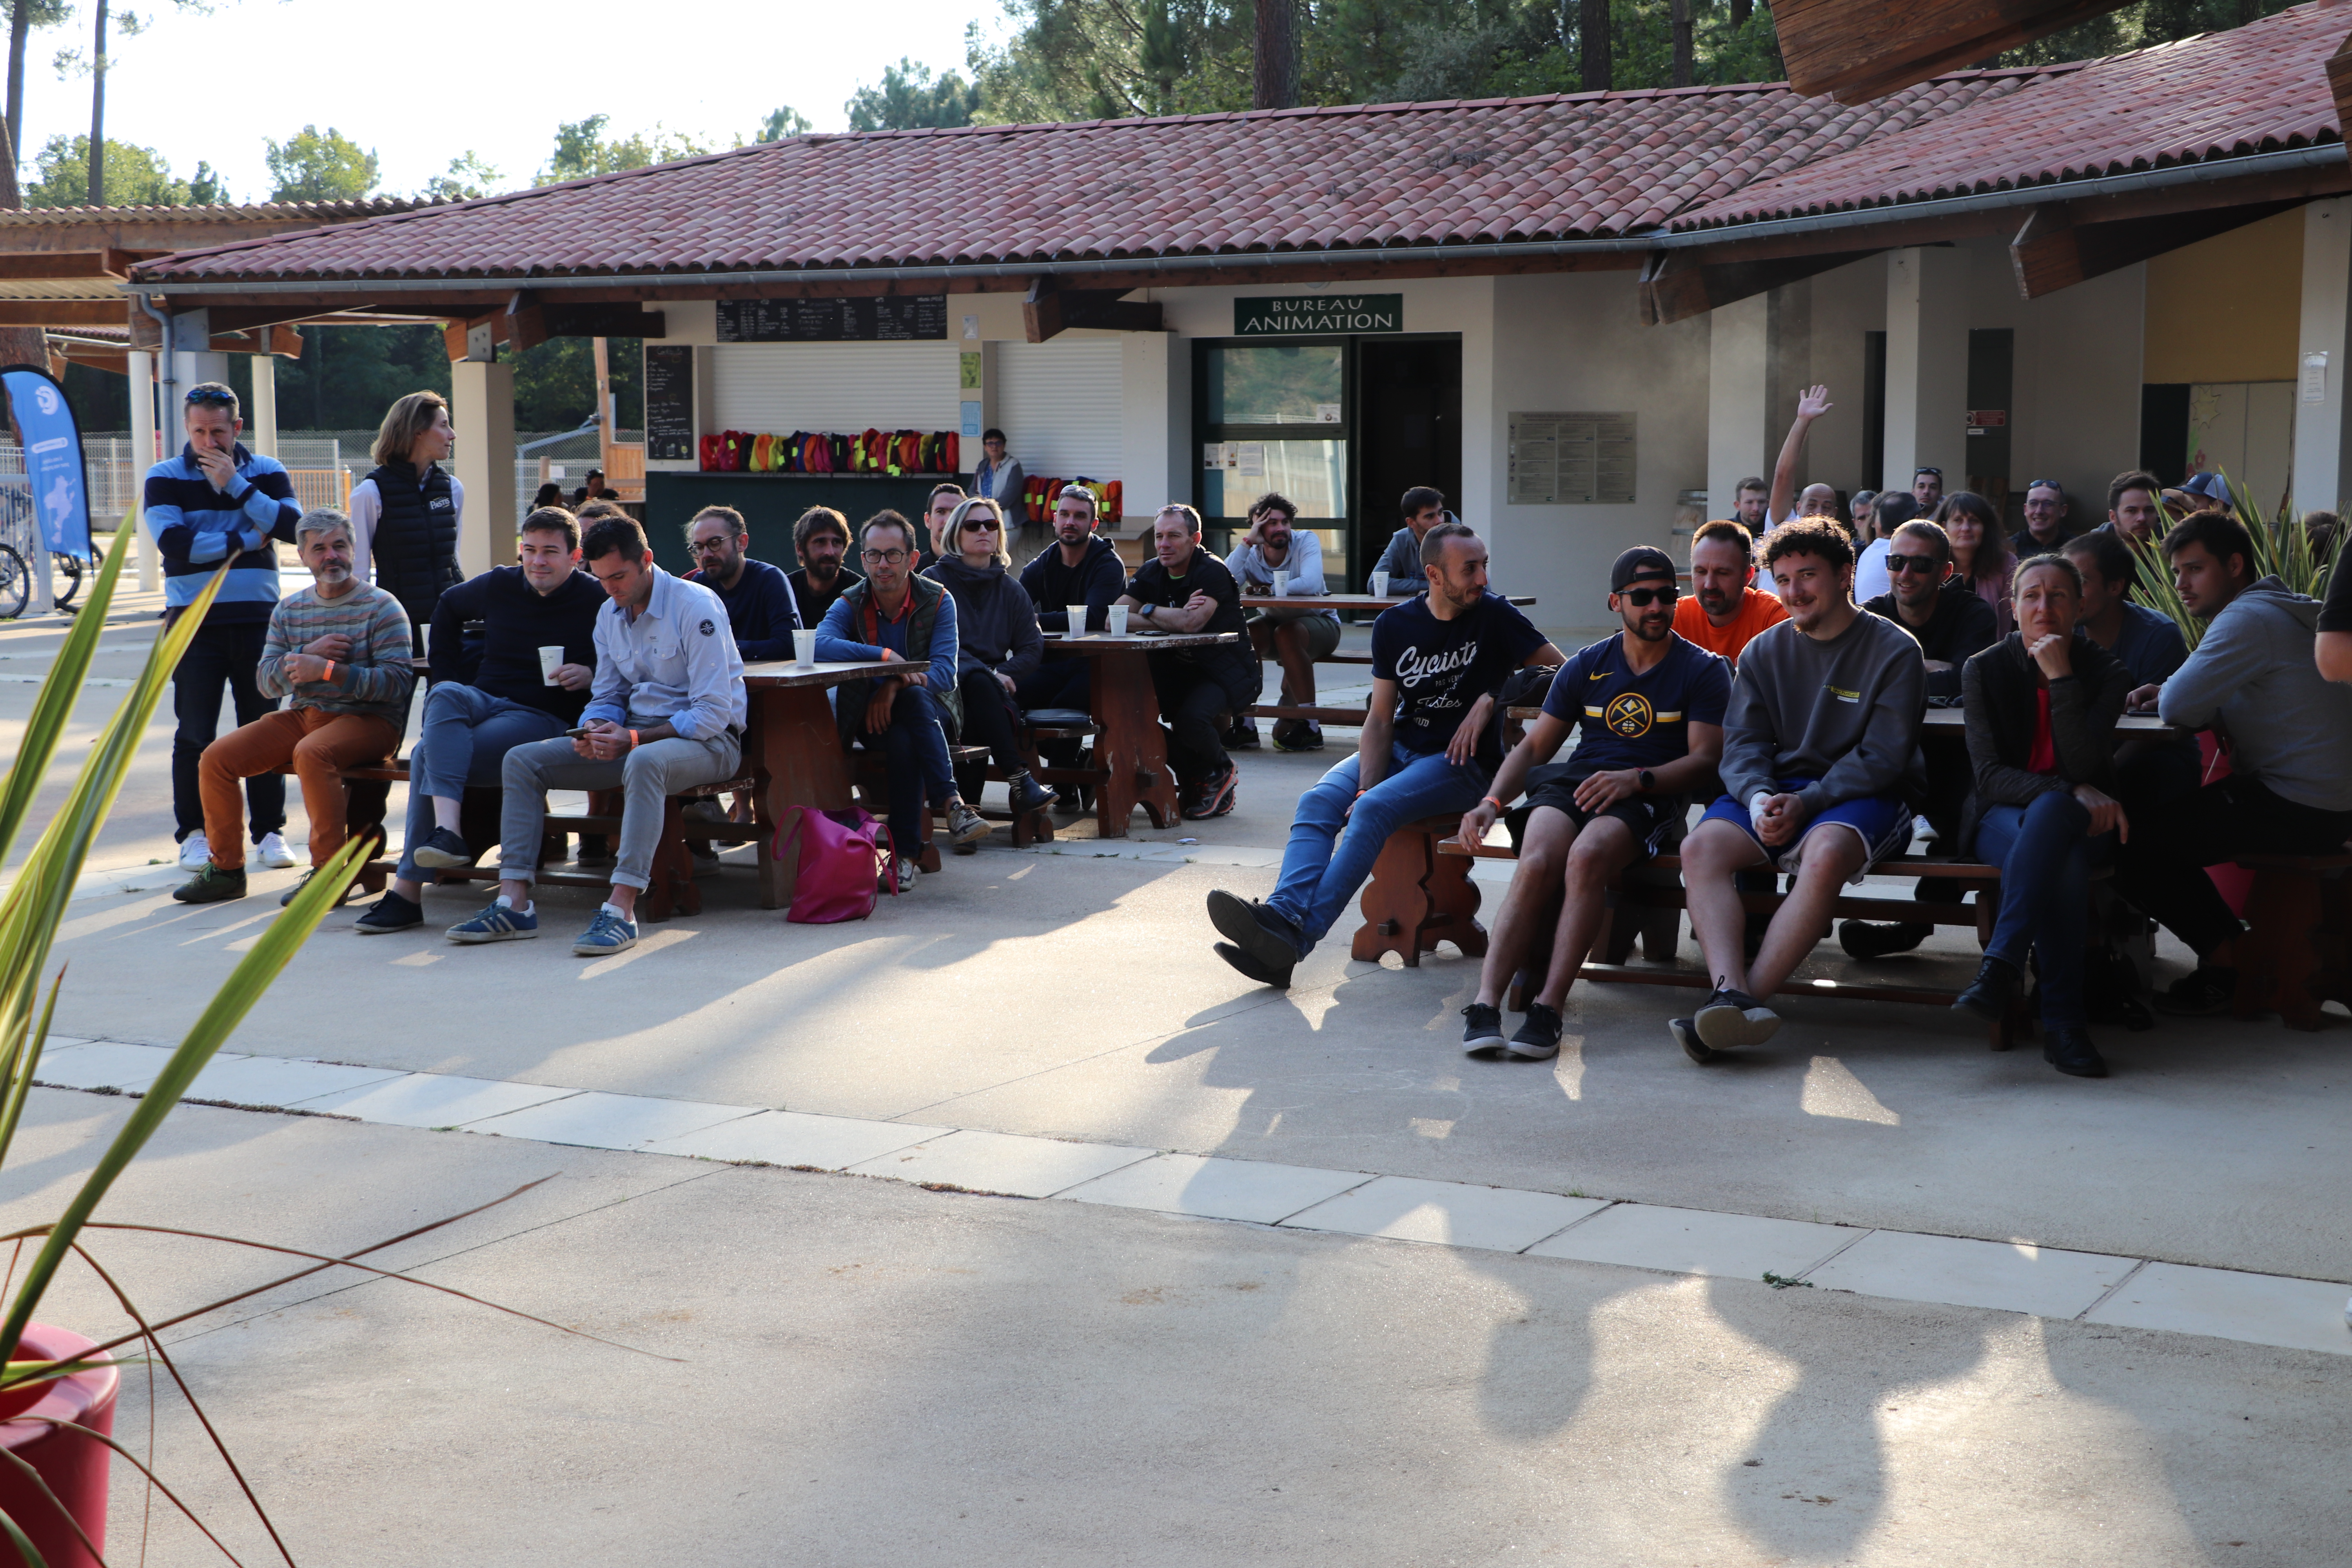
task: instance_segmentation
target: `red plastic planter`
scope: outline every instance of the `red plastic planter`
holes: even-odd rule
[[[68,1421],[110,1436],[119,1384],[118,1369],[108,1366],[0,1394],[0,1444],[33,1468],[92,1541],[103,1550],[110,1450],[89,1437],[50,1424]],[[97,1563],[52,1502],[16,1467],[0,1461],[0,1507],[24,1531],[51,1568],[96,1568]],[[19,1356],[58,1361],[85,1355],[96,1342],[61,1329],[34,1323],[24,1335]],[[0,1564],[16,1568],[22,1558],[5,1536],[0,1536]]]

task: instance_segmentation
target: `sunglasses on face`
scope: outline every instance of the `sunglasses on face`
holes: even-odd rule
[[[1915,470],[1915,480],[1921,477],[1932,477],[1939,480],[1943,478],[1942,469],[1935,468],[1922,468]]]
[[[1646,608],[1654,602],[1661,602],[1671,606],[1678,600],[1679,591],[1675,586],[1656,588],[1632,588],[1621,591],[1621,596],[1636,608]]]
[[[994,532],[999,531],[1000,525],[993,521],[982,520],[975,520],[967,522],[964,526],[964,532]]]
[[[1935,557],[1921,555],[1895,554],[1891,552],[1885,558],[1885,566],[1890,574],[1915,572],[1924,574],[1940,574],[1944,569],[1944,563]]]

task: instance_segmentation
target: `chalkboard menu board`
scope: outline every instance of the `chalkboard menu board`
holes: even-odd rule
[[[646,344],[644,349],[644,402],[647,459],[687,459],[694,458],[693,350],[690,345]]]
[[[947,297],[940,295],[717,301],[717,336],[719,342],[762,342],[944,340],[947,336]]]

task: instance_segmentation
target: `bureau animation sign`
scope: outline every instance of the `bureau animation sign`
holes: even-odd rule
[[[1235,336],[1391,333],[1402,331],[1402,294],[1332,295],[1237,297],[1234,301],[1234,331]]]

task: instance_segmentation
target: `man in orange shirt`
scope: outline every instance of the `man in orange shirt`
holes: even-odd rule
[[[1673,629],[1684,638],[1736,664],[1748,641],[1789,614],[1777,595],[1753,588],[1753,535],[1739,521],[1719,519],[1702,525],[1694,535],[1691,550],[1692,595],[1677,603]]]

